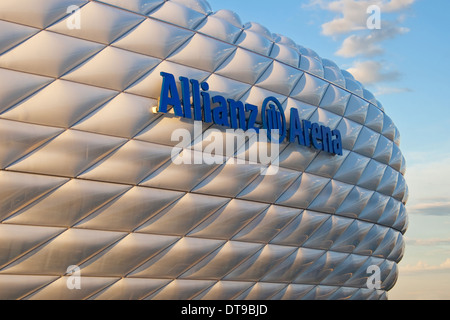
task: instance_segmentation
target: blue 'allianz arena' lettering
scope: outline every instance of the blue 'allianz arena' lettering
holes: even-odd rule
[[[254,130],[259,134],[259,129],[256,122],[259,114],[258,106],[226,98],[220,95],[210,96],[208,82],[199,83],[197,80],[180,77],[181,95],[179,93],[174,75],[169,73],[161,72],[163,79],[158,111],[164,113],[168,112],[170,105],[173,109],[175,116],[182,117],[215,124],[235,129]],[[279,132],[276,141],[280,143],[286,139],[292,143],[296,142],[301,145],[337,155],[342,155],[342,139],[339,129],[332,130],[328,127],[305,120],[300,120],[298,109],[290,108],[290,125],[288,129],[284,111],[279,101],[274,97],[269,97],[264,100],[261,110],[262,127],[266,129],[269,141],[275,138],[271,136],[272,129]]]

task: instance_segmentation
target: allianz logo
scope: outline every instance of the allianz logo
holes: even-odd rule
[[[193,140],[191,132],[186,129],[176,129],[172,134],[171,139],[178,142],[172,153],[172,161],[176,164],[224,163],[224,158],[231,162],[239,147],[246,139],[252,144],[257,139],[258,150],[255,155],[250,153],[248,161],[256,162],[273,167],[278,166],[279,150],[279,144],[286,141],[330,153],[330,155],[343,155],[341,132],[336,129],[332,130],[327,126],[301,119],[296,108],[290,108],[290,123],[287,124],[285,113],[280,102],[272,96],[266,98],[261,107],[240,101],[228,99],[221,95],[211,96],[208,83],[185,77],[179,77],[181,92],[178,91],[176,79],[173,74],[161,72],[162,84],[159,102],[157,111],[166,114],[172,109],[175,116],[194,120],[194,139],[200,137],[201,144],[208,141],[212,143],[204,148],[196,146],[199,153],[189,154],[185,147]],[[210,129],[202,134],[202,123],[210,123],[228,128],[224,136],[218,129]],[[263,174],[276,174],[277,170],[265,168]],[[222,136],[231,137],[228,141],[220,141]],[[234,161],[245,161],[238,157]]]
[[[332,130],[327,126],[305,120],[301,121],[296,108],[290,108],[290,124],[288,128],[284,111],[279,101],[274,97],[266,97],[261,108],[251,104],[226,98],[220,95],[211,96],[209,92],[209,84],[205,82],[200,83],[196,80],[183,77],[179,77],[181,85],[181,95],[178,91],[174,75],[169,73],[161,72],[163,78],[158,111],[166,114],[171,105],[176,116],[201,121],[235,129],[250,130],[259,133],[260,129],[256,122],[261,109],[262,128],[267,130],[268,140],[280,143],[286,139],[291,143],[296,142],[301,145],[330,153],[336,155],[342,155],[342,140],[340,131],[336,129]],[[278,134],[277,140],[272,137],[272,130],[276,130]]]

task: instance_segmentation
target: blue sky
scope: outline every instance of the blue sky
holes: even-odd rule
[[[348,69],[376,96],[401,132],[401,148],[407,162],[407,172],[406,177],[410,192],[409,200],[407,205],[410,223],[406,236],[406,254],[399,265],[400,275],[397,284],[389,293],[389,299],[450,299],[450,216],[450,140],[449,136],[450,120],[450,35],[450,23],[448,17],[450,10],[450,0],[285,0],[281,1],[265,0],[208,0],[213,10],[228,9],[238,13],[243,23],[252,21],[260,23],[274,33],[285,35],[299,44],[314,50],[323,58],[333,60],[343,69]],[[361,21],[366,21],[370,15],[358,9],[364,8],[374,3],[381,7],[381,30],[372,31],[360,27]]]

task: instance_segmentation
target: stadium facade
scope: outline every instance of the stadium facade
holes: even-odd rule
[[[1,0],[0,9],[0,299],[386,299],[398,276],[397,264],[403,256],[407,217],[405,209],[408,193],[404,177],[406,163],[399,148],[400,133],[377,99],[347,72],[284,36],[272,34],[258,22],[243,25],[238,15],[225,9],[213,12],[205,0],[103,0]],[[262,130],[276,128],[283,138],[276,142],[277,155],[268,162],[249,157],[256,149],[274,145],[270,135],[266,138]],[[232,129],[246,135],[244,141],[230,149],[209,146],[221,139],[235,141]],[[178,129],[190,139],[173,139]],[[369,284],[378,269],[380,283]]]

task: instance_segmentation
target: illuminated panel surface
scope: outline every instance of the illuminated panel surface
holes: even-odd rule
[[[242,24],[238,15],[226,10],[213,13],[205,0],[104,0],[1,0],[0,10],[0,299],[386,299],[398,276],[397,264],[404,254],[404,233],[407,227],[406,203],[408,192],[404,177],[405,161],[399,148],[400,133],[374,96],[348,73],[341,70],[332,62],[280,35],[273,35],[262,25],[255,23]],[[267,96],[276,97],[286,110],[295,107],[302,118],[341,131],[344,155],[340,156],[286,142],[280,144],[279,173],[273,176],[261,176],[262,163],[174,165],[171,159],[173,129],[182,128],[194,132],[193,120],[152,112],[160,97],[161,71],[209,83],[212,92],[259,106]],[[80,266],[81,289],[68,290],[68,266]],[[367,288],[368,268],[374,265],[380,268],[381,289]],[[81,9],[70,15],[72,5]],[[203,123],[203,132],[212,125]],[[194,153],[187,145],[183,152]],[[225,134],[224,128],[211,126]]]

